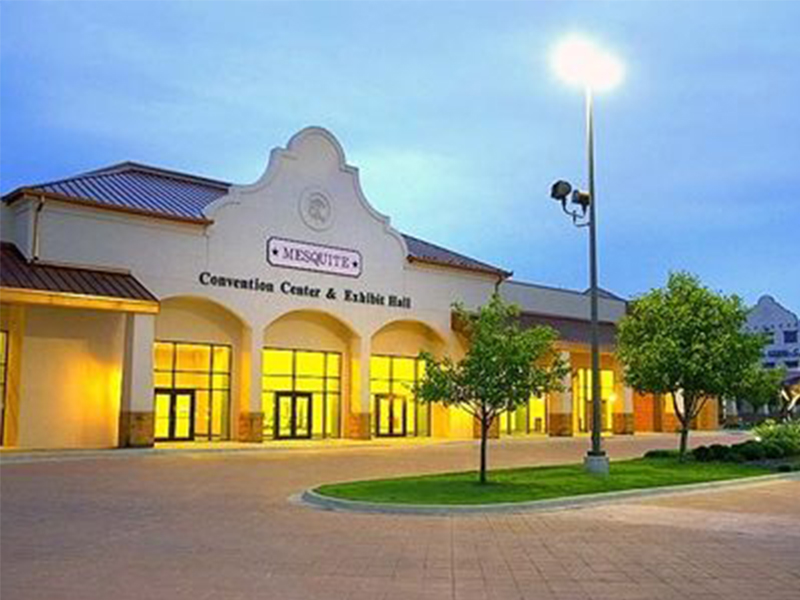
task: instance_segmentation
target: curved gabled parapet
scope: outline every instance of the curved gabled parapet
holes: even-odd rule
[[[383,231],[397,242],[404,256],[408,256],[408,248],[402,235],[391,226],[390,218],[376,210],[367,199],[361,187],[358,168],[347,164],[343,148],[334,135],[327,129],[316,126],[309,126],[299,131],[290,138],[285,148],[276,148],[271,151],[267,167],[262,175],[253,184],[237,185],[231,186],[229,193],[208,205],[203,214],[214,221],[226,207],[243,203],[250,196],[262,194],[274,183],[289,164],[304,163],[310,180],[325,180],[324,175],[337,171],[347,176],[351,181],[353,195],[369,216],[382,226]]]

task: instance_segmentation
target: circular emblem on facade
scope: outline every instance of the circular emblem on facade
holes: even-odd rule
[[[301,216],[306,225],[315,230],[320,231],[328,229],[332,225],[334,216],[332,203],[326,194],[322,190],[314,188],[304,192],[300,199],[299,207]]]

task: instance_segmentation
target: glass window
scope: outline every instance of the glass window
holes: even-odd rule
[[[374,355],[370,360],[370,385],[372,424],[373,434],[377,436],[397,437],[410,436],[430,436],[430,406],[417,401],[414,389],[424,371],[424,361],[414,357],[407,357]]]
[[[194,371],[207,372],[211,371],[211,348],[209,345],[187,344],[178,344],[176,347],[176,370],[181,371]]]
[[[231,366],[231,348],[227,346],[213,346],[213,363],[212,370],[216,373],[229,373]]]
[[[789,344],[794,344],[798,342],[798,330],[787,330],[783,332],[784,343]]]
[[[170,343],[156,342],[154,346],[154,365],[156,370],[172,370],[174,366],[173,362],[174,348],[174,344]]]
[[[262,359],[263,362],[262,369],[264,375],[293,375],[293,352],[290,350],[286,350],[264,349]]]
[[[581,432],[587,432],[591,430],[592,408],[591,404],[592,392],[592,374],[591,369],[579,368],[573,376],[573,397],[576,401],[573,410],[577,430]],[[615,397],[614,386],[615,382],[614,371],[606,369],[601,369],[601,409],[602,427],[603,431],[610,431],[613,423],[613,405]]]
[[[334,352],[264,348],[262,355],[262,405],[264,413],[264,435],[266,439],[285,437],[308,438],[339,437],[340,431],[341,354]],[[280,431],[276,431],[276,423],[280,424]],[[275,401],[280,396],[280,402]]]
[[[389,357],[379,356],[372,356],[370,359],[370,377],[374,380],[389,380],[391,376],[390,373],[390,368],[391,360]]]
[[[229,423],[232,350],[230,345],[157,341],[154,345],[154,386],[156,390],[156,437],[168,437],[170,415],[167,406],[167,397],[162,393],[168,390],[193,390],[195,406],[194,419],[194,439],[215,440],[230,439]]]

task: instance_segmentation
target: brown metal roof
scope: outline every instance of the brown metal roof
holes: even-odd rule
[[[34,195],[41,194],[56,200],[162,218],[177,219],[205,224],[211,223],[204,214],[205,208],[214,201],[228,193],[231,183],[132,162],[125,162],[63,179],[19,188],[5,195],[2,200],[10,203],[27,194]],[[409,251],[408,260],[473,271],[508,278],[512,274],[502,269],[420,239],[403,234]]]
[[[454,267],[490,274],[505,278],[510,277],[512,273],[494,266],[425,241],[403,233],[409,253],[409,260],[436,264],[445,266]]]
[[[591,324],[589,320],[561,317],[528,312],[522,312],[519,317],[520,324],[526,328],[533,327],[538,325],[549,326],[558,332],[560,341],[587,344],[591,344]],[[616,325],[612,322],[600,321],[599,326],[600,345],[611,346],[615,345]]]
[[[0,242],[0,286],[5,289],[13,289],[74,294],[85,296],[152,302],[157,302],[157,298],[131,274],[76,267],[33,263],[27,260],[14,244],[7,242]]]

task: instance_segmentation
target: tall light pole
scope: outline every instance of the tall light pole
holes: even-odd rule
[[[598,474],[607,474],[609,469],[608,458],[602,447],[602,410],[599,337],[597,242],[596,237],[596,202],[594,144],[594,92],[610,90],[621,82],[624,76],[624,67],[618,59],[589,40],[578,36],[570,36],[557,45],[553,54],[553,66],[558,75],[566,82],[583,88],[585,100],[587,169],[588,183],[588,192],[572,191],[572,186],[563,180],[555,183],[551,191],[552,197],[560,201],[565,212],[571,216],[574,224],[580,227],[589,226],[590,310],[591,328],[592,445],[583,462],[588,472]],[[567,209],[567,198],[580,209]]]

